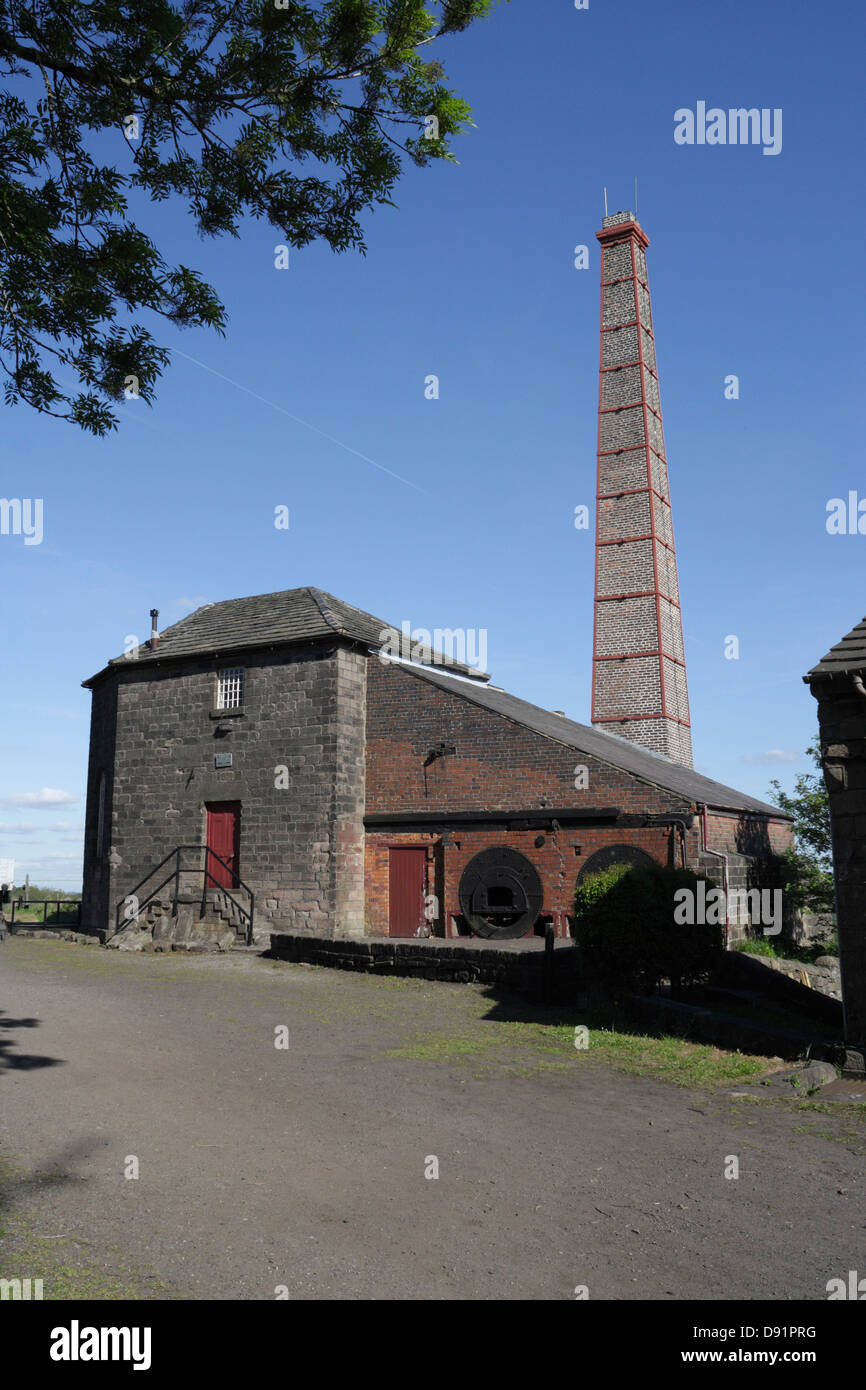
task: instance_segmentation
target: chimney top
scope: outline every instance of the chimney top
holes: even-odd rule
[[[640,225],[637,218],[636,214],[630,211],[621,211],[614,214],[603,217],[602,224],[604,228],[630,222]]]
[[[151,629],[150,644],[152,648],[158,647],[160,639],[157,627],[157,620],[159,616],[159,610],[155,609],[150,609],[151,625]]]

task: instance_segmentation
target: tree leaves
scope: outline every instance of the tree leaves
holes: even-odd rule
[[[0,97],[0,359],[7,405],[20,400],[100,436],[117,426],[112,404],[123,398],[125,378],[135,378],[137,394],[149,402],[170,355],[155,342],[152,329],[125,320],[143,309],[178,326],[225,328],[225,311],[215,291],[187,266],[173,267],[129,213],[130,190],[144,190],[153,201],[181,200],[203,236],[239,235],[245,216],[266,220],[294,247],[322,238],[336,251],[365,248],[360,216],[375,203],[390,205],[404,155],[420,166],[434,159],[455,160],[448,141],[470,125],[470,107],[444,84],[441,62],[430,54],[430,43],[492,12],[495,0],[451,0],[429,8],[424,0],[330,0],[318,5],[291,0],[84,0],[0,0],[0,64],[8,89]]]
[[[797,906],[814,912],[833,911],[834,893],[832,869],[832,845],[828,794],[823,777],[819,740],[816,735],[816,742],[805,750],[819,770],[818,774],[800,774],[795,777],[793,795],[785,794],[777,778],[770,782],[770,800],[793,818],[795,846],[784,853],[787,869],[785,888]]]

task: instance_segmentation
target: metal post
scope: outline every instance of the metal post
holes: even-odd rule
[[[543,971],[543,1002],[548,1005],[551,1001],[552,995],[555,930],[553,922],[547,922],[545,926],[545,951]]]

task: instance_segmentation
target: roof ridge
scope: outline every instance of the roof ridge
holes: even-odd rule
[[[340,626],[336,616],[327,601],[327,595],[321,590],[314,586],[305,586],[306,590],[313,600],[326,624],[331,627],[340,635],[346,635],[345,627]]]

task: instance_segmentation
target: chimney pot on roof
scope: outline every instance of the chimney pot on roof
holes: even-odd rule
[[[153,649],[159,645],[160,637],[157,628],[157,620],[159,616],[159,610],[155,609],[150,609],[151,625],[150,645]]]

